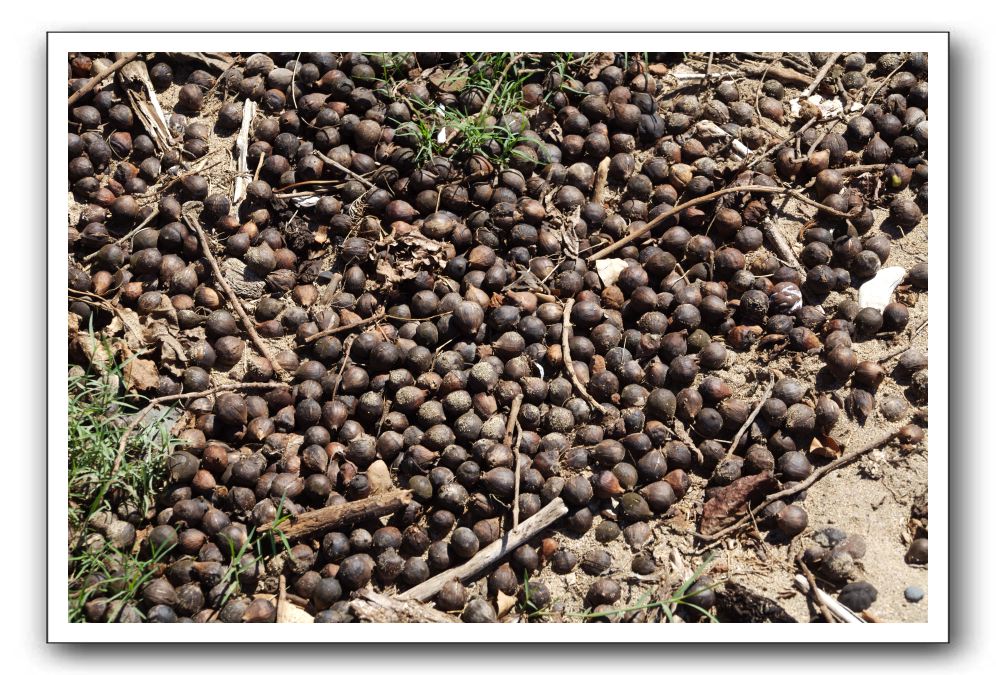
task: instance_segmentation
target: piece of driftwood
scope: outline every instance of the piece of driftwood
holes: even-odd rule
[[[569,509],[560,497],[553,500],[538,512],[491,544],[482,549],[466,563],[441,573],[399,595],[399,599],[425,601],[431,599],[449,581],[454,578],[464,581],[483,572],[567,513]]]
[[[244,103],[242,124],[235,144],[236,150],[236,175],[233,185],[232,203],[236,211],[245,199],[248,185],[253,175],[248,168],[247,157],[251,124],[257,109],[255,102],[247,98]]]
[[[389,597],[368,589],[362,589],[357,592],[357,597],[350,601],[350,608],[355,616],[362,621],[373,623],[460,623],[459,619],[416,600],[407,600],[396,597]]]
[[[365,519],[391,514],[410,503],[412,499],[411,490],[399,490],[354,501],[326,507],[294,516],[280,525],[277,529],[290,541]],[[271,522],[258,527],[258,532],[265,532],[274,528]]]
[[[160,105],[153,85],[149,76],[147,67],[144,61],[136,60],[123,65],[119,72],[119,78],[126,92],[130,104],[139,120],[148,132],[150,137],[163,152],[169,149],[176,143],[169,131],[168,123]],[[122,53],[116,53],[115,57],[119,59],[126,55]]]

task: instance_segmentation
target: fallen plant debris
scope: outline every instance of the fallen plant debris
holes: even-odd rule
[[[890,472],[925,467],[927,412],[927,59],[922,53],[577,53],[69,53],[68,58],[68,334],[71,402],[70,605],[74,622],[220,622],[862,621],[854,612],[890,621],[897,598],[867,547],[879,547],[912,574],[927,563],[926,508],[891,538],[841,534],[810,496],[837,480],[888,486]],[[901,584],[905,617],[926,616],[922,576]],[[873,479],[847,471],[874,454]],[[727,546],[726,559],[695,549]]]

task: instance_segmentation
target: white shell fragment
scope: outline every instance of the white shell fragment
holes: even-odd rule
[[[603,284],[607,286],[615,284],[619,277],[622,271],[628,267],[628,263],[624,259],[610,258],[606,258],[595,261],[596,269],[597,273]]]
[[[891,300],[893,292],[906,276],[906,271],[903,267],[893,266],[880,269],[873,278],[861,285],[859,289],[859,304],[861,308],[871,307],[882,311]]]
[[[835,117],[843,112],[843,105],[839,99],[834,98],[825,100],[818,94],[814,94],[805,99],[809,103],[813,104],[819,108],[823,119]],[[801,98],[797,97],[789,100],[790,110],[793,116],[798,116],[802,111]]]

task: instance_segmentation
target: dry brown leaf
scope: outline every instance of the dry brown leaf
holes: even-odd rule
[[[818,434],[812,441],[810,447],[810,452],[817,456],[829,459],[834,459],[840,456],[843,450],[839,443],[831,436],[824,434]]]
[[[778,485],[770,472],[766,471],[759,474],[740,478],[729,485],[716,491],[716,495],[705,503],[700,528],[701,533],[707,535],[719,531],[736,520],[741,515],[745,512],[748,504],[752,499],[767,493],[774,489]]]
[[[175,362],[186,363],[188,358],[182,345],[172,334],[167,324],[162,320],[152,320],[146,328],[146,334],[150,342],[157,342],[161,344],[162,360],[165,362]]]
[[[140,392],[148,391],[156,389],[159,383],[159,374],[154,362],[146,359],[133,358],[126,361],[122,369],[125,385],[128,389]]]
[[[144,330],[140,317],[136,312],[126,307],[119,307],[104,332],[110,337],[114,337],[122,333],[129,349],[136,351],[144,350],[145,346]]]
[[[597,52],[590,63],[588,73],[591,80],[597,79],[598,76],[604,67],[611,65],[615,62],[615,52]]]
[[[384,258],[380,258],[377,260],[376,271],[382,282],[390,284],[396,284],[404,280],[403,276],[398,274],[398,270],[388,261]]]
[[[444,70],[436,70],[430,74],[427,78],[431,84],[441,91],[451,93],[459,92],[466,87],[467,81],[467,70],[462,68],[454,71]]]

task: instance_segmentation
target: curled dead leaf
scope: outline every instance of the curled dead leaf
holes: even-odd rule
[[[764,495],[776,488],[777,483],[769,470],[758,474],[741,478],[736,480],[728,486],[718,489],[713,497],[704,504],[700,532],[706,535],[716,532],[731,524],[744,513],[751,501]]]

